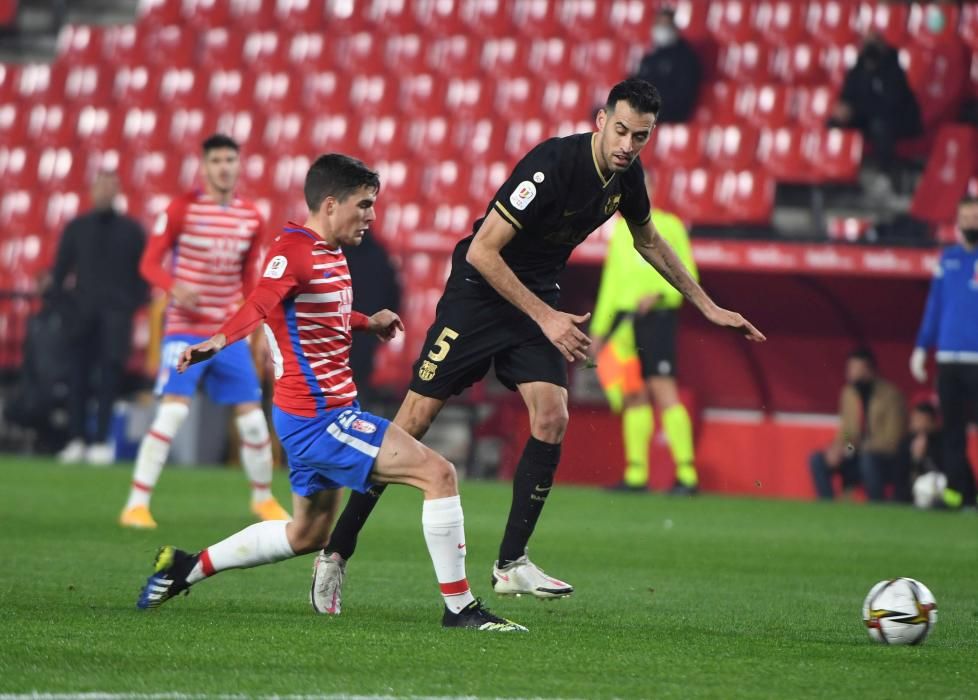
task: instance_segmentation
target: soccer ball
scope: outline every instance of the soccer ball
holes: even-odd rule
[[[919,508],[926,509],[931,508],[943,502],[943,496],[947,483],[947,478],[942,472],[932,471],[923,474],[914,481],[913,488],[913,498],[915,506]]]
[[[897,578],[881,581],[872,587],[863,604],[863,619],[870,637],[875,641],[886,644],[901,645],[913,645],[922,643],[937,620],[937,606],[935,598],[928,588],[919,581],[909,578]]]

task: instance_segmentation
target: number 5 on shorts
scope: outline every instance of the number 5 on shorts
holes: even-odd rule
[[[433,345],[433,349],[428,354],[428,358],[435,362],[440,362],[446,357],[451,348],[449,341],[457,339],[460,334],[448,327],[444,327]]]

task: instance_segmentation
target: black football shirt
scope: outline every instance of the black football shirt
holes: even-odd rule
[[[592,139],[597,139],[597,134],[586,133],[549,139],[534,147],[516,166],[487,208],[486,216],[493,209],[516,229],[516,234],[500,253],[503,259],[524,285],[535,292],[544,293],[558,289],[557,280],[574,248],[618,211],[630,222],[642,224],[650,220],[651,210],[641,162],[636,158],[628,169],[605,178],[598,167],[592,148]],[[465,284],[488,284],[465,259],[472,240],[484,220],[484,216],[473,223],[473,234],[460,241],[455,249],[449,286]]]

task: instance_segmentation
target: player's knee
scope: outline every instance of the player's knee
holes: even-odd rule
[[[553,406],[544,408],[536,411],[532,419],[531,430],[532,435],[539,440],[550,443],[558,443],[562,441],[569,422],[569,414],[566,406],[558,404]]]
[[[428,478],[432,492],[442,496],[456,495],[458,491],[456,470],[453,464],[448,460],[442,456],[432,452],[432,456],[428,462]]]

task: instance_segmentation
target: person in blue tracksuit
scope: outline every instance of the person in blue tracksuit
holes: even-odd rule
[[[937,389],[944,422],[943,442],[944,470],[949,481],[944,500],[949,507],[976,506],[976,484],[966,449],[966,426],[969,409],[978,409],[978,197],[967,197],[959,204],[958,221],[961,243],[947,248],[943,251],[934,276],[910,365],[913,376],[922,383],[927,380],[926,363],[928,350],[935,349],[937,364]]]

